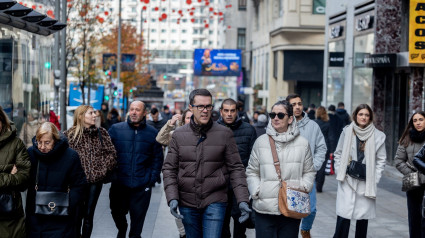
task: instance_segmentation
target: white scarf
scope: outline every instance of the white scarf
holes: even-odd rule
[[[373,123],[364,128],[359,128],[353,121],[345,130],[345,134],[343,147],[341,156],[340,161],[340,170],[337,176],[337,180],[344,181],[346,174],[346,169],[348,165],[351,149],[352,148],[351,144],[353,137],[357,136],[361,141],[366,141],[365,150],[366,177],[366,181],[365,196],[371,198],[376,198],[376,191],[375,164],[376,151],[375,146],[375,128]]]

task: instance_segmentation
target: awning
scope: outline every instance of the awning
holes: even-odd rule
[[[0,0],[0,23],[3,24],[12,26],[16,28],[22,29],[32,33],[47,36],[63,29],[66,27],[66,24],[58,22],[58,20],[53,19],[49,17],[45,14],[35,11],[31,8],[26,7],[20,4],[15,1],[9,0]]]

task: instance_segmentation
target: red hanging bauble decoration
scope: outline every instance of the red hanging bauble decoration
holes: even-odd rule
[[[178,10],[179,15],[180,14],[183,14],[183,11],[182,10]]]
[[[142,9],[142,10],[146,11],[144,10],[147,10],[147,6],[143,6]]]
[[[194,12],[192,12],[188,13],[192,16],[194,15]]]
[[[150,0],[144,0],[145,5],[146,4],[149,4]]]
[[[34,10],[38,7],[35,5],[33,5],[32,8]]]
[[[232,26],[228,26],[228,29],[232,28],[230,27]]]
[[[166,19],[167,18],[167,14],[164,13],[161,15],[162,19]]]
[[[213,12],[214,10],[213,6],[212,8],[211,6],[209,9],[210,12]]]
[[[159,10],[159,7],[155,7],[154,10],[157,11]]]
[[[205,28],[209,28],[209,24],[205,24]]]
[[[106,16],[110,15],[109,14],[109,12],[105,11],[104,14]]]
[[[223,15],[223,12],[219,12],[218,15],[221,16]]]
[[[193,24],[195,21],[195,19],[192,18],[191,21]]]
[[[190,0],[186,0],[186,2],[188,5],[192,4],[192,1]]]
[[[209,2],[205,2],[205,6],[209,6]]]

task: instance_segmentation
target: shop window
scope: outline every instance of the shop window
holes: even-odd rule
[[[352,109],[363,103],[370,105],[372,104],[373,76],[373,68],[364,67],[363,62],[364,56],[373,53],[374,45],[374,33],[370,33],[365,35],[361,35],[354,38],[354,62],[352,92]]]
[[[327,102],[329,106],[331,104],[336,105],[340,102],[344,102],[344,85],[345,81],[344,58],[344,54],[345,44],[344,40],[339,40],[337,41],[333,41],[328,43],[328,51],[329,53],[328,58],[329,58],[328,62],[330,62],[328,66],[327,77]]]

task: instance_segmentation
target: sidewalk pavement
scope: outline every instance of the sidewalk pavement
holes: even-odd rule
[[[387,166],[378,187],[377,202],[377,218],[369,221],[368,234],[368,238],[400,238],[409,237],[408,228],[407,207],[405,193],[401,192],[401,175],[393,166]],[[174,218],[170,213],[165,197],[162,184],[152,188],[152,196],[149,209],[146,218],[142,235],[145,238],[178,238],[179,236]],[[316,217],[311,234],[313,238],[327,238],[332,237],[335,229],[336,219],[335,206],[336,198],[337,182],[334,176],[327,176],[322,193],[317,193],[318,209]],[[111,216],[109,206],[109,190],[110,184],[104,186],[98,202],[94,219],[93,238],[111,238],[116,237],[117,230]],[[354,238],[355,228],[355,222],[352,220],[349,238]],[[248,238],[255,238],[255,230],[251,229],[246,232]]]

